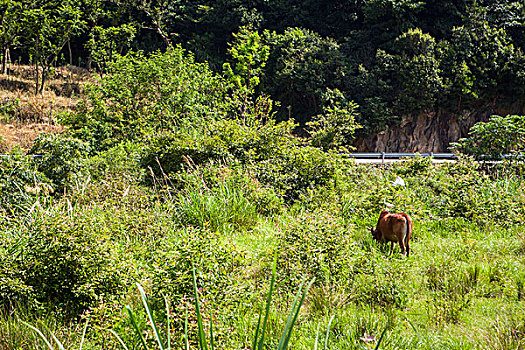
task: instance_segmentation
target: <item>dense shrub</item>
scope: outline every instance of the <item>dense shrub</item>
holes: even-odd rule
[[[27,212],[38,198],[42,195],[44,196],[53,190],[50,181],[42,173],[37,170],[37,167],[31,157],[25,156],[19,149],[15,149],[5,156],[0,157],[0,217],[4,214],[8,214],[12,215],[22,212]]]
[[[114,296],[122,292],[122,277],[125,271],[119,269],[118,260],[114,257],[115,252],[109,239],[98,236],[87,219],[82,217],[73,219],[59,213],[55,215],[38,217],[15,235],[3,240],[1,244],[2,286],[0,302],[4,307],[16,302],[26,303],[31,308],[42,306],[59,309],[66,316],[76,316],[100,299]]]
[[[406,306],[409,293],[401,281],[405,272],[396,262],[385,261],[383,257],[375,256],[370,245],[366,249],[362,249],[356,241],[355,234],[344,222],[336,217],[318,212],[314,214],[304,214],[294,219],[289,220],[282,228],[278,258],[278,267],[287,285],[294,287],[303,281],[315,278],[317,284],[341,288],[345,290],[348,295],[349,300],[359,305],[368,305],[374,307],[389,308],[393,307],[402,308]]]
[[[470,130],[467,138],[462,138],[457,142],[452,144],[454,150],[474,157],[479,160],[501,160],[504,155],[509,156],[511,160],[514,159],[522,160],[525,155],[525,116],[509,115],[505,117],[494,115],[489,118],[488,122],[477,122]]]
[[[53,182],[54,187],[60,192],[66,188],[72,176],[80,172],[83,167],[83,162],[90,152],[90,148],[87,142],[61,134],[41,134],[35,141],[29,153],[35,156],[34,162],[37,166],[37,169]]]
[[[403,283],[398,271],[383,271],[379,269],[372,274],[357,274],[352,285],[352,301],[358,304],[364,305],[368,305],[372,307],[390,308],[394,307],[402,309],[406,306],[409,294],[407,288]]]
[[[193,56],[176,46],[163,53],[157,52],[147,57],[141,53],[131,53],[118,59],[109,66],[108,73],[95,84],[90,85],[87,98],[75,111],[63,117],[62,122],[70,127],[70,131],[73,136],[90,143],[94,151],[107,149],[122,141],[131,140],[138,140],[155,131],[184,129],[199,132],[204,129],[211,120],[224,116],[228,107],[225,96],[227,85],[220,77],[213,74],[207,65],[194,62]]]
[[[185,163],[191,162],[192,164],[199,165],[205,164],[210,161],[229,161],[236,160],[246,163],[267,159],[271,157],[280,150],[295,146],[298,142],[292,138],[290,134],[294,125],[292,121],[281,123],[277,123],[271,119],[265,122],[259,120],[253,121],[253,125],[244,125],[240,119],[226,119],[210,123],[208,131],[200,134],[188,133],[170,132],[153,135],[148,141],[142,161],[142,167],[151,168],[156,175],[177,173],[183,169]]]
[[[422,157],[416,155],[416,157],[409,159],[405,159],[405,161],[392,164],[392,169],[394,173],[404,176],[416,176],[427,175],[433,172],[433,168],[432,158],[428,157]]]
[[[143,155],[143,147],[140,143],[128,142],[124,142],[111,148],[106,151],[100,152],[94,156],[87,158],[84,162],[84,171],[90,175],[95,180],[115,178],[123,178],[130,183],[136,183],[142,181],[144,177],[145,170],[140,167],[140,162]]]
[[[290,218],[281,229],[279,240],[280,242],[278,254],[278,269],[281,275],[292,289],[298,286],[301,281],[315,278],[318,283],[324,283],[331,280],[338,280],[342,285],[350,277],[351,261],[354,255],[352,251],[356,246],[352,241],[351,233],[347,230],[337,218],[327,215],[305,214],[295,218]]]
[[[262,183],[266,185],[271,186],[279,192],[285,200],[290,201],[296,200],[302,192],[309,188],[326,185],[332,181],[337,168],[340,166],[341,158],[336,153],[326,152],[313,147],[295,147],[287,149],[282,149],[280,155],[279,153],[274,156],[255,165],[257,179]]]
[[[343,147],[344,150],[353,149],[351,145],[354,138],[354,134],[355,130],[361,128],[355,121],[356,116],[358,115],[357,111],[358,105],[352,102],[347,102],[342,104],[338,103],[324,109],[323,114],[318,115],[309,122],[307,122],[311,145],[315,147],[319,147],[324,150],[335,149]]]
[[[164,309],[164,303],[162,295],[169,295],[179,328],[183,326],[186,301],[194,295],[193,289],[192,268],[197,272],[197,285],[202,294],[203,303],[210,306],[216,306],[230,302],[234,299],[233,286],[238,277],[239,268],[243,261],[243,253],[234,247],[224,242],[218,233],[205,228],[188,228],[173,230],[151,255],[151,263],[154,268],[151,285],[154,300],[160,309]]]

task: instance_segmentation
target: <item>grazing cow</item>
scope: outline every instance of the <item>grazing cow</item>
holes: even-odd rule
[[[380,215],[376,228],[370,228],[371,232],[374,239],[380,242],[391,242],[392,251],[393,251],[395,242],[398,242],[401,250],[402,255],[406,252],[407,258],[410,252],[409,243],[413,230],[413,221],[406,213],[394,213],[392,214],[384,210],[383,210]]]

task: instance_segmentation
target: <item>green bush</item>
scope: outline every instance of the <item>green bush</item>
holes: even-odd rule
[[[23,212],[27,212],[38,198],[45,197],[48,193],[53,192],[53,188],[49,180],[46,176],[37,170],[37,167],[31,157],[24,155],[19,149],[15,148],[10,153],[5,156],[0,157],[0,218],[2,213],[12,215]]]
[[[492,115],[487,122],[478,122],[470,129],[468,138],[461,138],[458,142],[451,144],[453,149],[464,154],[473,156],[476,159],[485,161],[489,160],[501,160],[504,155],[508,155],[515,159],[523,161],[525,154],[525,116],[512,115],[502,116]]]
[[[354,131],[360,127],[355,121],[358,105],[352,102],[347,102],[343,104],[337,104],[324,108],[324,113],[314,117],[312,121],[306,123],[309,127],[310,141],[311,145],[315,147],[319,147],[324,150],[333,149],[337,149],[344,146],[344,149],[354,149],[351,145],[354,138]]]
[[[145,152],[140,165],[145,169],[151,169],[154,175],[158,177],[175,174],[181,171],[191,164],[202,165],[212,161],[219,161],[228,158],[228,153],[227,146],[223,140],[212,136],[200,135],[200,136],[181,133],[166,132],[152,135],[149,139],[145,148]]]
[[[23,302],[32,308],[45,307],[60,310],[66,317],[77,316],[101,298],[110,298],[122,292],[122,277],[127,272],[120,270],[110,238],[98,236],[87,218],[71,218],[59,212],[54,215],[36,217],[33,222],[1,243],[2,289],[0,302],[4,307],[16,302]]]
[[[405,307],[409,299],[409,294],[398,273],[388,273],[379,269],[372,275],[366,274],[357,274],[353,282],[351,291],[352,295],[351,300],[359,305],[368,305],[372,307],[389,308],[395,307],[401,309]]]
[[[208,131],[199,134],[179,132],[168,132],[153,135],[147,142],[144,156],[141,163],[144,168],[151,168],[156,176],[180,172],[189,163],[199,166],[212,161],[230,161],[235,160],[246,163],[268,159],[281,150],[295,145],[297,141],[289,135],[294,126],[293,121],[278,123],[271,119],[264,122],[260,120],[252,120],[251,125],[246,125],[237,119],[225,119],[210,123]]]
[[[523,216],[525,209],[523,202],[524,189],[522,185],[522,181],[518,176],[514,176],[491,180],[488,176],[481,173],[468,173],[461,176],[449,174],[446,178],[438,179],[439,183],[433,189],[436,194],[433,205],[439,215],[446,217],[463,217],[481,224],[490,224],[511,225],[523,222]]]
[[[404,176],[410,176],[427,175],[433,171],[433,167],[432,158],[428,157],[422,157],[417,155],[413,158],[406,159],[402,162],[397,162],[393,164],[392,169],[394,173]]]
[[[113,178],[123,178],[130,183],[137,183],[143,180],[145,175],[145,170],[140,166],[144,151],[143,147],[140,143],[130,142],[123,142],[105,151],[100,152],[93,156],[86,159],[83,164],[85,172],[89,174],[94,180],[99,180]]]
[[[83,162],[90,152],[90,148],[87,142],[60,134],[40,134],[35,141],[29,153],[35,156],[34,160],[38,170],[44,174],[48,179],[52,181],[57,191],[61,192],[65,189],[73,176],[82,170],[83,166]]]
[[[220,235],[206,228],[197,228],[190,227],[172,231],[167,238],[161,242],[156,250],[151,254],[151,261],[154,271],[151,282],[152,293],[155,305],[161,310],[165,308],[162,295],[169,296],[177,325],[181,330],[183,325],[186,300],[194,295],[193,289],[192,266],[198,271],[197,282],[201,297],[208,306],[215,306],[231,302],[235,297],[232,286],[238,278],[239,268],[244,260],[244,254],[232,246],[222,242]]]
[[[331,280],[337,280],[343,285],[350,278],[351,262],[354,256],[353,250],[356,246],[347,228],[336,218],[330,215],[310,214],[306,213],[295,218],[290,218],[283,225],[279,236],[278,267],[279,275],[284,276],[286,282],[292,289],[297,287],[304,280],[316,279],[316,283],[325,283]]]
[[[192,55],[176,46],[163,53],[156,52],[147,57],[141,53],[131,53],[118,59],[108,67],[108,72],[95,84],[90,85],[87,99],[78,106],[77,110],[63,116],[62,123],[68,126],[71,134],[75,137],[90,143],[93,151],[106,150],[123,141],[138,140],[151,133],[169,130],[192,130],[197,133],[205,130],[210,121],[224,116],[229,107],[225,95],[227,83],[218,76],[212,73],[206,64],[196,63]]]
[[[20,102],[19,98],[12,100],[8,98],[4,98],[4,99],[0,104],[0,119],[1,121],[10,122],[17,119],[20,115]]]
[[[309,188],[326,185],[332,181],[336,172],[343,159],[335,152],[325,152],[313,147],[306,146],[304,147],[293,147],[286,149],[281,149],[280,152],[273,157],[255,164],[256,174],[257,178],[261,183],[272,187],[281,194],[286,201],[290,202],[296,200],[302,192]]]

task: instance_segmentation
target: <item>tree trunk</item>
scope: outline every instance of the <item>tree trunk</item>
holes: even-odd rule
[[[73,64],[73,59],[71,45],[69,38],[67,42],[68,47],[69,57],[69,65],[72,66]]]
[[[37,95],[39,90],[39,39],[37,34],[35,45],[35,50],[36,54],[35,55],[35,66],[36,70],[35,75],[35,95]]]
[[[41,80],[40,91],[39,89],[40,94],[43,94],[45,83],[47,77],[48,71],[47,67],[46,69],[47,64],[43,64],[42,67],[43,68]]]
[[[8,49],[7,47],[3,47],[2,50],[2,71],[1,69],[2,74],[7,74],[7,59]]]
[[[91,71],[92,67],[92,60],[93,62],[92,51],[94,49],[90,48],[89,53],[87,60],[87,64],[86,69],[87,67],[88,71]],[[90,37],[93,41],[94,43],[94,37],[92,29],[91,28],[91,32]]]
[[[8,63],[10,68],[11,62],[12,64],[10,53],[10,48],[8,45],[6,52],[6,73],[8,73],[8,69],[7,65]]]
[[[159,25],[157,29],[159,34],[162,38],[167,48],[169,48],[171,47],[171,43],[167,34],[166,35]]]

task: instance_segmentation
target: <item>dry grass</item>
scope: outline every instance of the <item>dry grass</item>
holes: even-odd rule
[[[74,109],[79,99],[84,94],[84,86],[92,77],[86,70],[76,67],[64,67],[56,68],[47,83],[45,91],[41,94],[35,95],[35,68],[30,66],[12,65],[9,70],[8,74],[0,74],[0,152],[6,152],[17,145],[26,150],[30,148],[34,139],[42,132],[60,132],[63,128],[55,124],[55,116],[59,113]]]
[[[24,150],[29,150],[31,147],[33,142],[40,133],[56,133],[62,131],[62,126],[43,123],[20,123],[10,124],[0,123],[0,134],[2,138],[2,144],[0,147],[0,152],[7,152],[16,146],[20,146]]]

